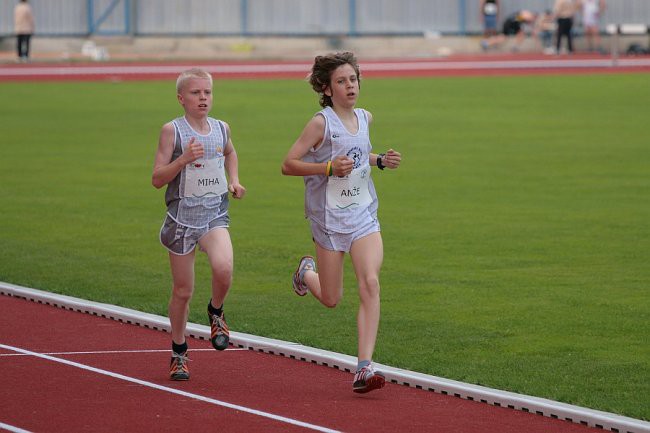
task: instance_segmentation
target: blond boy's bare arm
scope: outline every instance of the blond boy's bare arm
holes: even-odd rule
[[[171,161],[174,148],[174,143],[175,131],[171,122],[166,124],[162,127],[159,139],[158,148],[155,156],[154,165],[152,176],[152,185],[158,189],[166,185],[173,180],[184,167],[187,164],[203,156],[203,144],[195,142],[195,138],[191,138],[189,143],[185,151],[181,156],[173,161]]]

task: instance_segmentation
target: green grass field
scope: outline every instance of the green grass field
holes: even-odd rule
[[[465,78],[365,79],[359,105],[371,111],[375,119],[370,135],[377,151],[393,147],[404,154],[399,171],[375,173],[385,250],[382,274],[382,320],[375,358],[379,363],[650,420],[650,141],[647,103],[650,99],[650,79],[647,74]],[[166,253],[156,238],[164,213],[163,193],[149,184],[160,125],[180,114],[172,81],[108,83],[0,83],[1,151],[0,280],[164,315],[171,285]],[[229,121],[240,158],[240,177],[249,192],[243,201],[231,202],[231,230],[236,258],[234,284],[226,305],[232,329],[356,355],[356,296],[354,275],[347,259],[344,300],[334,311],[322,307],[312,298],[296,298],[289,282],[299,256],[314,251],[303,215],[303,180],[280,175],[281,160],[317,107],[317,97],[302,80],[248,81],[216,81],[214,116]],[[207,324],[204,311],[209,295],[209,271],[203,254],[197,261],[197,285],[190,321]]]

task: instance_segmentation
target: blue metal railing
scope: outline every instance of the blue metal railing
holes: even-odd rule
[[[100,10],[97,6],[99,0],[86,0],[87,6],[88,34],[107,35],[124,35],[128,34],[131,28],[131,0],[111,0],[104,10]],[[112,16],[115,12],[119,12],[116,8],[121,2],[123,6],[122,19],[115,20],[118,24],[112,28],[108,29],[102,28],[102,24],[106,23]]]
[[[483,29],[479,13],[479,0],[251,0],[213,0],[202,2],[188,2],[184,0],[49,0],[30,0],[36,17],[36,35],[41,36],[128,35],[143,36],[319,36],[418,35],[430,31],[451,35],[481,34]],[[608,6],[601,25],[612,22],[650,23],[650,0],[608,0]],[[13,36],[13,9],[17,0],[0,0],[0,36]],[[552,0],[525,0],[526,7],[537,12],[546,9]],[[522,4],[521,0],[502,0],[502,18]],[[260,9],[273,10],[272,14],[260,14]]]

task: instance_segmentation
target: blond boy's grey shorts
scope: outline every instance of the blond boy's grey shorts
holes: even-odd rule
[[[160,241],[171,253],[179,255],[186,255],[193,251],[202,236],[214,229],[221,227],[225,228],[229,227],[229,216],[227,213],[214,219],[206,227],[198,228],[188,227],[177,222],[167,214],[160,231]]]

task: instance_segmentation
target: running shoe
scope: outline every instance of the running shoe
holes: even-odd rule
[[[309,290],[307,286],[304,281],[304,275],[307,270],[315,271],[315,262],[312,256],[305,256],[301,258],[298,268],[294,274],[292,282],[293,284],[293,291],[300,296],[305,296]]]
[[[170,379],[176,381],[184,381],[189,380],[190,375],[187,363],[189,359],[186,354],[187,353],[180,354],[173,352],[172,354],[170,366]]]
[[[224,350],[228,347],[229,343],[229,329],[226,323],[224,314],[222,311],[221,315],[213,314],[208,310],[208,316],[210,321],[211,331],[211,335],[210,340],[213,347],[217,350]]]
[[[375,371],[371,365],[367,365],[356,372],[353,383],[353,392],[358,393],[366,393],[376,389],[382,388],[385,384],[385,377],[382,373]]]

